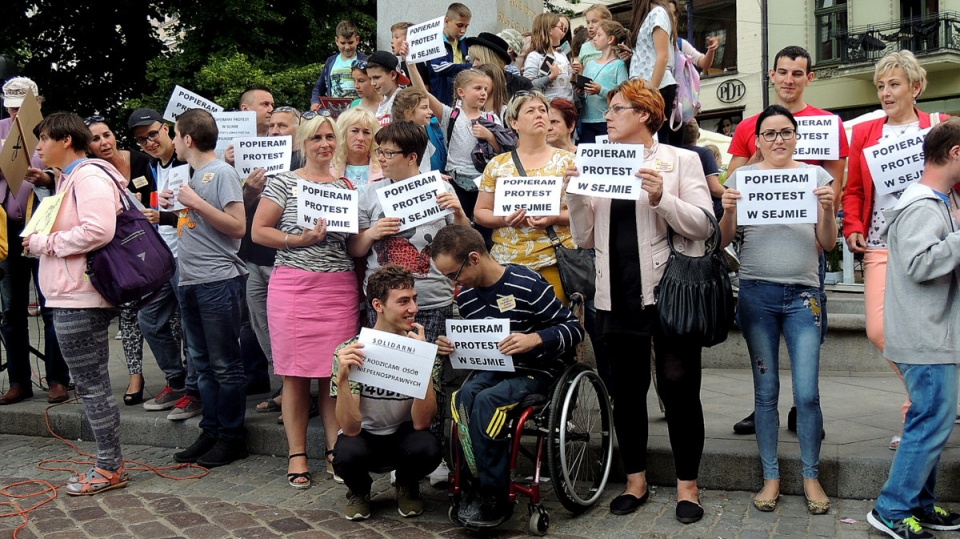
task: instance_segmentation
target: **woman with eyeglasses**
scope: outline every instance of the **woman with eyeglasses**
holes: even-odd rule
[[[331,173],[336,177],[345,177],[357,188],[362,188],[371,181],[384,177],[374,153],[375,146],[374,137],[380,126],[375,115],[361,108],[355,107],[345,111],[337,118],[337,137],[341,143],[337,146],[332,163]]]
[[[118,148],[116,138],[103,116],[91,116],[84,120],[92,135],[92,141],[89,146],[89,153],[95,157],[111,163],[128,181],[127,187],[145,206],[149,206],[151,194],[157,190],[153,172],[150,166],[150,157],[139,151],[122,150]],[[138,321],[138,313],[136,309],[121,306],[119,319],[120,333],[130,379],[123,396],[123,403],[128,406],[134,406],[143,402],[144,380],[142,367],[143,359],[143,338]]]
[[[797,408],[797,427],[802,465],[802,477],[808,512],[821,515],[829,511],[830,503],[818,480],[822,427],[818,382],[822,317],[819,286],[819,250],[833,249],[837,236],[832,179],[823,168],[794,160],[793,155],[796,147],[797,121],[787,109],[779,105],[772,105],[759,115],[755,135],[761,162],[739,168],[727,181],[722,201],[725,212],[720,222],[723,248],[742,233],[739,282],[738,324],[747,343],[754,381],[756,434],[764,480],[763,487],[753,500],[754,507],[763,512],[775,511],[780,493],[780,475],[777,453],[779,426],[778,402],[780,389],[779,368],[780,334],[784,335],[790,359],[794,402]],[[813,171],[817,187],[802,195],[816,198],[816,222],[805,224],[760,224],[738,227],[737,207],[742,195],[737,188],[747,172],[770,170],[800,172]],[[770,191],[783,191],[775,186]]]
[[[289,450],[287,482],[296,489],[307,489],[313,484],[308,464],[307,439],[311,379],[319,379],[319,407],[325,434],[327,471],[332,475],[331,456],[339,428],[335,412],[336,401],[328,395],[335,347],[355,336],[358,330],[360,297],[353,259],[347,252],[346,242],[350,234],[327,231],[327,220],[319,219],[314,227],[302,227],[298,218],[297,203],[301,179],[308,185],[334,189],[354,189],[349,180],[331,175],[331,165],[338,143],[335,122],[326,110],[303,113],[297,137],[305,162],[302,168],[273,176],[264,191],[253,222],[252,237],[256,243],[277,249],[275,267],[269,282],[267,302],[269,329],[276,373],[283,377],[282,406],[284,424]]]
[[[657,386],[664,405],[677,479],[676,518],[683,523],[694,523],[702,518],[697,481],[704,440],[704,420],[700,397],[702,348],[697,342],[664,335],[655,304],[655,289],[662,276],[670,251],[667,242],[668,227],[673,229],[677,250],[692,257],[703,254],[703,241],[710,236],[713,229],[705,210],[712,212],[712,204],[700,160],[694,152],[655,142],[653,136],[665,121],[662,95],[640,78],[622,82],[608,94],[608,109],[605,114],[610,142],[633,145],[643,163],[634,175],[641,181],[638,200],[604,198],[567,194],[573,238],[581,248],[596,248],[596,330],[607,346],[613,378],[614,421],[627,481],[625,491],[610,502],[610,512],[617,515],[631,514],[647,502],[650,492],[646,477],[648,432],[647,395],[651,379],[651,340],[655,355]],[[566,173],[571,176],[580,176],[575,166]]]
[[[561,49],[561,44],[568,32],[569,24],[560,16],[554,13],[541,13],[535,17],[532,28],[531,39],[531,49],[524,61],[523,75],[532,81],[534,89],[541,91],[550,99],[559,98],[574,101],[574,91],[571,82],[571,67],[567,56]]]

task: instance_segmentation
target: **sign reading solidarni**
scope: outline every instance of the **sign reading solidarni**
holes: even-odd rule
[[[403,231],[417,226],[422,223],[430,222],[454,213],[452,209],[441,209],[437,202],[438,195],[447,191],[438,171],[432,171],[414,177],[387,185],[377,190],[377,195],[386,217],[400,218],[401,222],[399,231]]]
[[[354,190],[332,187],[298,178],[297,185],[297,223],[304,228],[314,228],[320,218],[327,219],[327,232],[337,232],[358,233],[358,192]]]
[[[182,113],[195,108],[202,108],[212,113],[223,111],[223,108],[212,101],[205,98],[176,84],[163,115],[164,119],[174,123]]]
[[[793,158],[799,160],[840,160],[840,131],[837,115],[821,115],[819,116],[800,116],[794,117],[798,123],[797,136],[797,144]]]
[[[268,175],[289,171],[292,157],[292,136],[278,136],[276,137],[247,137],[234,139],[235,168],[242,177],[247,177],[255,168],[264,168]]]
[[[184,205],[180,203],[178,197],[181,186],[188,184],[190,180],[190,174],[189,165],[183,165],[171,168],[167,174],[165,185],[158,186],[160,191],[168,189],[173,192],[172,200],[173,204],[172,211],[178,211],[184,209]]]
[[[923,145],[925,138],[932,128],[927,128],[918,132],[904,135],[890,141],[886,141],[871,147],[862,149],[878,196],[899,192],[922,177],[924,167]]]
[[[498,216],[508,216],[519,210],[524,209],[527,216],[559,216],[561,211],[561,193],[563,181],[563,177],[525,177],[498,177],[496,186],[493,215]]]
[[[406,36],[406,40],[409,46],[408,61],[412,63],[419,63],[438,58],[444,57],[446,53],[443,36],[444,17],[439,17],[429,21],[408,27]]]
[[[813,192],[817,185],[817,177],[814,169],[782,169],[745,171],[741,169],[736,172],[736,188],[742,193],[737,205],[737,225],[798,224],[816,223],[818,218],[817,199]]]
[[[456,369],[486,370],[511,372],[515,370],[512,356],[504,354],[499,351],[498,344],[510,335],[510,319],[491,319],[461,320],[447,319],[446,324],[446,336],[453,343],[455,351],[450,357],[452,367]]]
[[[213,115],[217,125],[219,133],[217,144],[215,150],[218,152],[223,152],[232,144],[234,139],[242,137],[257,137],[256,111],[230,111],[228,112],[214,112]]]
[[[633,200],[638,200],[642,191],[640,178],[634,176],[641,167],[644,159],[644,146],[637,144],[581,144],[577,150],[576,165],[579,170],[579,176],[571,178],[567,187],[567,193],[572,193],[597,197]]]
[[[437,353],[437,345],[395,334],[362,327],[358,341],[365,346],[361,350],[365,357],[363,366],[352,368],[349,378],[352,381],[420,399],[425,398]]]

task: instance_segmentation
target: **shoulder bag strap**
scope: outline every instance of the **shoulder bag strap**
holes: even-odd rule
[[[448,126],[446,132],[446,142],[448,146],[450,143],[455,123],[460,113],[459,108],[454,108],[451,112],[450,118],[448,122]]]
[[[697,207],[706,215],[713,226],[713,246],[709,251],[704,253],[704,256],[710,256],[714,255],[720,251],[720,245],[721,241],[719,225],[714,215],[705,209]],[[674,230],[668,226],[667,239],[669,248],[673,254],[677,254],[674,244],[673,239]]]
[[[519,176],[527,176],[527,175],[516,150],[511,151],[511,156]],[[561,241],[557,235],[552,225],[544,229],[554,246],[562,245]]]

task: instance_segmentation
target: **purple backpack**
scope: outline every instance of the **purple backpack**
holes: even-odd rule
[[[149,302],[162,287],[173,278],[176,270],[176,261],[166,243],[140,210],[133,205],[126,190],[117,180],[110,168],[93,161],[86,161],[105,172],[117,185],[123,210],[116,217],[116,230],[113,239],[101,248],[87,253],[87,267],[85,272],[94,288],[110,303],[116,306],[130,306],[136,308]]]

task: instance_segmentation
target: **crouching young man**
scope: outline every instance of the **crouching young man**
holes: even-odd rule
[[[371,472],[395,469],[398,510],[402,517],[413,517],[422,513],[424,505],[419,492],[419,481],[437,467],[441,459],[441,444],[428,428],[437,411],[437,402],[434,388],[439,371],[436,363],[424,399],[418,399],[349,381],[351,369],[363,365],[364,359],[363,345],[354,338],[338,347],[335,352],[330,393],[336,400],[336,415],[341,428],[334,450],[333,468],[349,489],[344,517],[350,520],[363,520],[370,516]],[[414,277],[410,270],[391,264],[382,267],[368,278],[367,296],[378,316],[374,329],[424,341],[424,327],[414,321],[418,311]]]
[[[575,348],[584,338],[584,329],[573,315],[557,298],[550,284],[534,271],[519,265],[501,265],[488,254],[482,235],[469,226],[451,225],[438,232],[431,246],[433,261],[439,271],[462,287],[456,299],[461,316],[466,319],[506,318],[510,320],[511,334],[498,345],[501,353],[513,356],[514,366],[524,368],[515,372],[484,371],[476,374],[453,395],[452,412],[461,432],[467,431],[469,436],[461,435],[460,442],[466,456],[472,452],[474,462],[467,465],[477,471],[479,488],[469,488],[459,510],[458,519],[468,527],[479,528],[495,527],[510,518],[513,508],[508,502],[510,475],[509,465],[510,447],[506,434],[507,415],[525,396],[546,391],[552,382],[574,358]],[[451,341],[444,336],[437,339],[440,355],[448,355],[455,351]]]

